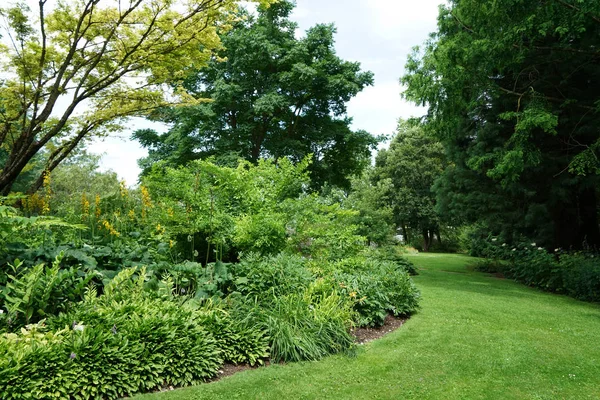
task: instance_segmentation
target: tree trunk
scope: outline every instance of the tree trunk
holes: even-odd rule
[[[410,239],[409,232],[404,222],[402,222],[402,230],[404,237],[404,241],[407,245],[408,244],[410,243]]]
[[[424,252],[428,252],[430,247],[430,241],[429,230],[425,229],[422,230],[423,242],[423,250]]]

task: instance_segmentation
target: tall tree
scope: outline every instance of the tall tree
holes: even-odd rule
[[[600,233],[598,225],[598,204],[600,136],[600,2],[565,0],[532,1],[528,0],[500,0],[484,4],[473,0],[453,0],[441,8],[437,31],[426,44],[424,51],[416,51],[407,64],[408,73],[402,80],[408,87],[406,97],[429,107],[427,125],[447,147],[452,164],[438,185],[441,207],[464,221],[484,220],[495,234],[503,234],[509,239],[524,235],[548,246],[575,247],[600,246]]]
[[[428,135],[420,125],[411,122],[401,121],[398,127],[398,131],[392,140],[388,149],[383,149],[377,154],[374,175],[374,179],[379,182],[389,181],[387,197],[393,210],[396,226],[402,229],[405,238],[408,242],[415,241],[417,235],[422,237],[424,251],[428,251],[432,244],[435,236],[440,240],[440,219],[436,210],[436,200],[432,188],[436,179],[441,175],[445,165],[444,149],[438,141]]]
[[[288,19],[295,3],[282,0],[268,8],[260,6],[256,17],[240,9],[240,21],[221,38],[225,48],[212,59],[208,68],[201,69],[194,77],[185,83],[185,87],[199,99],[210,98],[211,102],[184,108],[168,109],[157,115],[157,119],[172,124],[171,130],[162,136],[153,131],[137,131],[134,136],[149,150],[149,157],[140,162],[146,170],[159,159],[174,165],[183,164],[190,160],[214,156],[222,161],[238,157],[254,162],[261,158],[276,158],[287,157],[296,162],[313,153],[313,163],[310,169],[313,180],[319,184],[326,182],[334,185],[349,186],[348,175],[358,172],[369,163],[370,151],[377,141],[368,132],[350,130],[351,121],[346,115],[346,103],[366,86],[373,83],[373,75],[369,72],[362,72],[358,63],[345,61],[337,56],[334,47],[335,28],[331,25],[318,25],[308,30],[304,38],[296,39],[296,24]]]
[[[47,0],[39,0],[37,10],[31,11],[25,3],[0,8],[4,31],[3,42],[0,46],[0,62],[5,73],[0,81],[0,195],[9,193],[14,182],[30,161],[50,143],[44,169],[51,172],[83,140],[93,134],[103,134],[117,129],[125,117],[144,114],[158,106],[196,101],[181,90],[180,82],[191,66],[198,68],[205,64],[219,45],[219,31],[226,28],[237,8],[237,0],[193,0],[182,2],[167,0],[134,0],[103,3],[97,0],[58,1],[53,8],[47,5]],[[34,191],[43,183],[41,174],[29,191]],[[172,94],[165,91],[165,83],[177,88]],[[270,0],[260,0],[265,6]]]

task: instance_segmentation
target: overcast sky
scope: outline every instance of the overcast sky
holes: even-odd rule
[[[292,17],[298,24],[301,32],[318,23],[333,23],[337,26],[336,49],[340,57],[346,60],[361,62],[363,70],[371,70],[375,75],[375,85],[366,89],[348,104],[348,115],[353,118],[353,129],[365,129],[375,135],[394,133],[397,119],[423,115],[424,111],[400,99],[402,89],[399,83],[407,57],[413,47],[422,44],[436,28],[436,21],[440,0],[297,0],[297,6]],[[136,161],[147,153],[136,143],[129,140],[131,131],[139,128],[154,127],[160,129],[160,125],[152,124],[141,119],[134,119],[131,123],[131,130],[123,132],[116,138],[107,139],[102,142],[97,141],[91,146],[91,151],[105,154],[102,160],[102,168],[114,170],[131,185],[136,184],[139,171]]]

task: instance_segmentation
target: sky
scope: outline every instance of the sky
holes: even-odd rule
[[[363,70],[373,71],[375,78],[375,84],[365,89],[348,103],[348,115],[353,118],[353,128],[366,130],[374,135],[384,134],[389,135],[394,133],[398,119],[423,115],[425,110],[401,99],[402,88],[398,80],[403,74],[405,62],[413,46],[421,45],[436,28],[438,9],[443,0],[297,0],[297,6],[292,16],[299,26],[299,36],[307,29],[319,23],[333,23],[337,27],[336,50],[341,59],[360,62]],[[104,155],[100,164],[103,170],[113,170],[130,185],[135,185],[140,171],[136,160],[145,156],[147,152],[136,142],[129,140],[132,131],[141,128],[153,128],[163,132],[165,126],[136,118],[131,120],[128,129],[110,138],[96,141],[89,147],[92,152]]]

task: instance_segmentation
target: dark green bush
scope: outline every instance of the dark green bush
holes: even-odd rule
[[[501,272],[508,278],[514,279],[527,285],[549,291],[566,294],[575,298],[587,301],[600,301],[600,260],[596,254],[583,252],[573,253],[563,252],[557,248],[553,254],[533,243],[522,243],[510,246],[491,237],[485,246],[488,259],[478,262],[475,266],[476,270],[493,273]]]
[[[562,279],[565,290],[568,295],[586,301],[600,302],[600,260],[597,254],[585,254],[581,253],[569,254],[566,253],[559,256]]]
[[[220,355],[226,363],[257,365],[262,365],[264,360],[269,357],[269,340],[265,333],[258,328],[233,317],[229,312],[217,307],[213,307],[209,305],[202,308],[199,313],[199,319],[202,325],[207,331],[211,333],[216,340]]]

